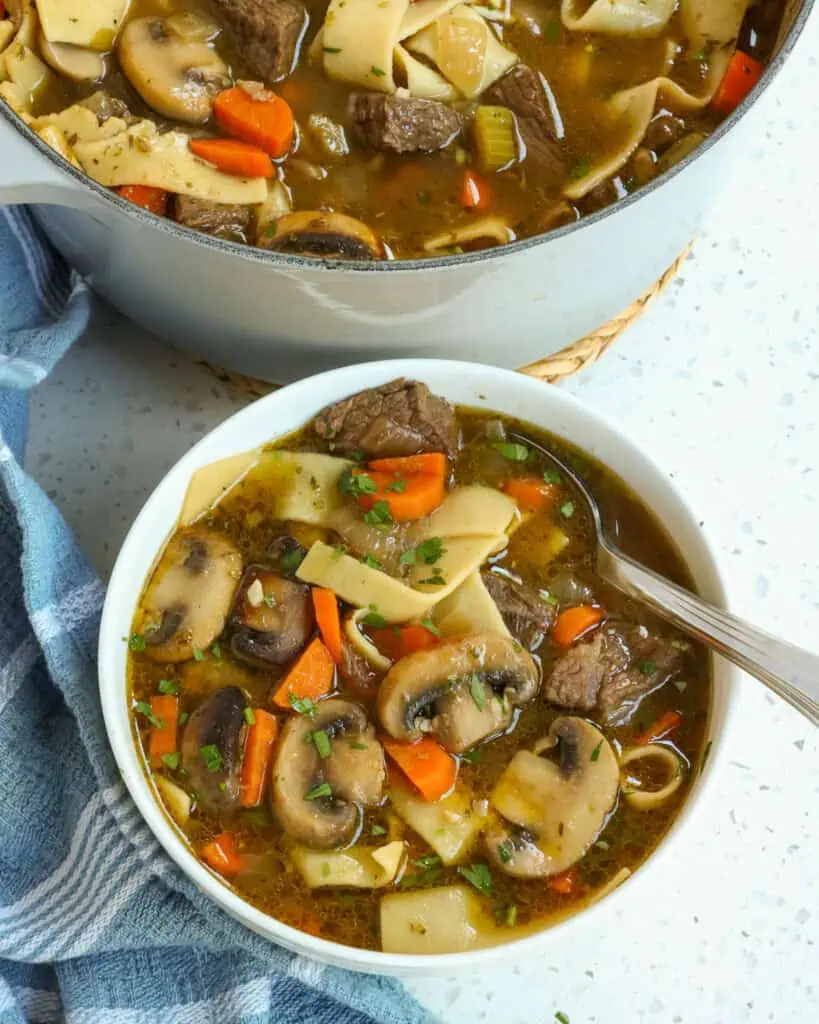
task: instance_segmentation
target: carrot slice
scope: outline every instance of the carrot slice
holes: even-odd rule
[[[462,180],[460,200],[463,207],[467,209],[483,210],[488,208],[491,203],[491,190],[487,182],[471,169],[466,169]]]
[[[291,149],[295,133],[295,125],[291,108],[284,99],[262,88],[256,96],[240,85],[220,92],[214,100],[213,109],[217,125],[228,134],[247,143],[255,145],[274,158],[281,158]]]
[[[397,474],[404,477],[419,474],[437,476],[446,476],[448,468],[447,456],[443,453],[435,452],[411,456],[375,459],[368,463],[369,467],[377,472],[383,472]]]
[[[167,208],[170,195],[166,190],[156,187],[141,185],[126,185],[114,189],[121,197],[159,216],[166,216]]]
[[[728,65],[726,72],[711,101],[712,108],[725,115],[730,114],[745,98],[762,76],[764,67],[759,61],[738,49],[732,57]]]
[[[672,710],[667,710],[659,716],[651,726],[642,733],[635,737],[635,743],[639,745],[646,745],[652,743],[676,730],[682,720],[682,716],[678,711]]]
[[[598,606],[580,605],[565,610],[558,615],[552,631],[552,638],[558,646],[569,647],[587,632],[602,621],[603,611]]]
[[[433,632],[422,625],[410,625],[401,627],[390,627],[374,630],[371,635],[373,642],[380,652],[393,661],[397,661],[406,656],[416,651],[426,650],[435,646],[440,642],[438,638]]]
[[[521,506],[526,508],[535,509],[541,508],[549,502],[553,501],[556,495],[556,488],[543,480],[535,477],[513,477],[506,480],[503,485],[503,490]]]
[[[317,624],[323,641],[336,664],[341,664],[343,656],[342,645],[341,623],[337,596],[331,591],[325,588],[313,587],[312,592],[312,597]]]
[[[408,778],[428,801],[436,801],[451,789],[457,776],[457,765],[454,758],[431,737],[425,737],[414,743],[401,742],[389,737],[382,737],[381,741],[384,748]]]
[[[223,832],[217,836],[202,849],[202,857],[212,869],[225,876],[235,875],[241,871],[243,866],[242,858],[237,849],[234,835],[229,832]]]
[[[547,887],[553,891],[565,895],[575,895],[579,889],[579,879],[576,870],[570,869],[562,873],[549,877],[547,881]]]
[[[197,139],[191,138],[189,142],[189,148],[195,155],[212,164],[223,173],[249,178],[257,177],[270,178],[275,175],[275,168],[268,154],[258,147],[237,140],[219,138]]]
[[[332,656],[319,637],[314,638],[293,665],[282,683],[273,696],[273,703],[284,709],[291,709],[290,698],[315,700],[329,692],[333,685],[335,666]]]
[[[385,503],[393,520],[399,522],[416,520],[434,511],[442,502],[446,493],[445,477],[419,474],[409,477],[377,472],[366,473],[376,483],[376,493],[359,496],[358,501],[359,506],[369,511],[379,502]]]
[[[177,740],[179,709],[179,700],[177,696],[167,695],[157,695],[150,698],[150,703],[152,714],[158,724],[152,724],[149,741],[149,759],[152,767],[161,766],[163,755],[168,755],[178,751]]]
[[[245,749],[240,786],[240,803],[242,807],[255,807],[260,805],[264,797],[273,745],[278,733],[278,720],[273,714],[261,709],[253,709],[253,723],[250,728]]]

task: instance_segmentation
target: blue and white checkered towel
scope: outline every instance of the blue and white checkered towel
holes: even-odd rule
[[[21,468],[27,422],[27,389],[41,380],[87,325],[91,301],[89,291],[45,243],[26,211],[0,210],[0,1024],[64,1021],[80,1024],[185,1024],[243,1022],[287,1024],[430,1024],[432,1018],[411,1000],[399,983],[324,967],[281,950],[235,923],[201,896],[159,848],[125,791],[108,745],[97,695],[95,648],[103,590],[57,510]]]

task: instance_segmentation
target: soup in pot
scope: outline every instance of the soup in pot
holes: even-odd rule
[[[298,433],[200,471],[191,484],[177,528],[159,555],[139,601],[130,638],[128,681],[135,737],[157,796],[194,854],[250,904],[291,926],[336,942],[394,953],[444,953],[503,942],[544,927],[600,898],[634,872],[664,836],[704,760],[711,686],[708,654],[605,583],[595,572],[593,529],[585,509],[547,456],[552,449],[571,461],[596,494],[625,551],[689,588],[690,576],[666,533],[643,503],[609,470],[540,429],[485,411],[454,407],[418,382],[397,380],[329,406]]]
[[[637,190],[689,154],[750,91],[774,49],[784,1],[778,0],[594,0],[173,0],[6,0],[0,11],[0,94],[47,143],[97,181],[153,212],[215,237],[287,253],[364,260],[435,256],[491,247],[568,224]]]

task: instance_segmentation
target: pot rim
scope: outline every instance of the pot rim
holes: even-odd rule
[[[606,898],[532,933],[497,946],[445,954],[396,954],[361,949],[305,934],[254,907],[208,870],[199,860],[163,810],[144,771],[130,725],[124,676],[127,653],[122,637],[129,635],[138,593],[156,555],[156,536],[163,542],[174,525],[192,473],[201,466],[294,430],[326,403],[400,376],[419,379],[448,393],[468,392],[470,403],[508,409],[515,401],[512,394],[527,398],[526,406],[538,412],[523,417],[569,438],[603,459],[635,489],[635,476],[643,481],[642,489],[653,495],[645,500],[656,516],[673,517],[684,558],[698,584],[711,599],[727,605],[726,580],[718,557],[682,493],[664,470],[617,426],[572,395],[515,372],[483,364],[433,359],[395,359],[349,366],[315,375],[276,391],[236,413],[207,434],[167,472],[143,506],[121,546],[108,588],[101,623],[98,651],[99,690],[106,730],[119,771],[131,796],[153,834],[184,874],[222,910],[271,941],[324,963],[372,973],[414,974],[495,964],[522,952],[545,953],[553,942],[563,940],[597,922],[598,929],[610,925],[637,896],[642,882],[684,850],[684,833],[717,790],[717,764],[722,763],[737,717],[740,671],[722,659],[712,658],[713,687],[708,726],[709,746],[687,799],[661,840],[635,873]]]
[[[4,103],[0,102],[0,114],[31,144],[45,157],[82,187],[86,188],[143,224],[206,248],[235,257],[289,269],[306,269],[342,273],[349,271],[357,273],[396,273],[464,267],[480,263],[489,263],[565,237],[584,227],[593,225],[628,208],[656,191],[717,144],[762,96],[780,71],[802,33],[814,6],[814,0],[802,0],[802,5],[780,47],[752,91],[712,134],[676,165],[637,191],[588,216],[550,232],[521,239],[490,249],[470,253],[404,260],[360,261],[335,261],[273,252],[244,244],[223,240],[184,228],[173,221],[150,213],[123,199],[70,164],[46,143]]]

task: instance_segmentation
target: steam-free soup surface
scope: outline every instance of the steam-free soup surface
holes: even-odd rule
[[[611,472],[543,431],[493,413],[452,407],[416,383],[399,381],[339,404],[293,435],[211,474],[159,561],[135,616],[129,667],[135,734],[158,792],[193,852],[249,902],[287,924],[341,943],[396,952],[443,952],[506,940],[573,912],[621,881],[649,855],[679,811],[702,760],[711,688],[706,654],[603,583],[594,570],[593,532],[585,511],[545,454],[552,449],[571,461],[594,491],[624,551],[683,585],[692,585],[687,570],[653,514]],[[226,493],[223,485],[252,464]]]

